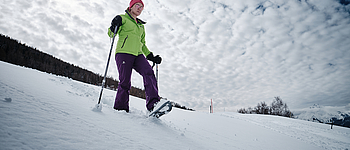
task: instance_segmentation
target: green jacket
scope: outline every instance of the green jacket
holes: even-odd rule
[[[117,53],[124,53],[131,54],[137,56],[143,53],[146,57],[147,56],[151,53],[148,49],[145,43],[145,31],[144,26],[145,22],[141,21],[143,20],[138,19],[138,24],[132,17],[126,9],[126,13],[124,15],[120,15],[122,18],[122,24],[119,28],[117,34],[119,35],[119,39],[117,43],[116,52]],[[114,34],[109,27],[108,31],[108,35],[112,38]]]

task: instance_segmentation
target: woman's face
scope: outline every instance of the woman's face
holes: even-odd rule
[[[135,16],[139,16],[143,10],[144,7],[143,7],[142,3],[138,3],[134,4],[131,8],[131,13],[135,15]]]

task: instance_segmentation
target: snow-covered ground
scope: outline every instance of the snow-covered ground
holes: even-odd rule
[[[252,149],[270,149],[274,150],[289,149],[293,150],[298,149],[312,150],[327,149],[337,149],[342,150],[350,148],[350,129],[336,126],[331,130],[329,125],[275,116],[251,115],[245,115],[232,112],[225,112],[212,114],[201,112],[193,112],[176,109],[159,119],[146,117],[145,101],[134,97],[130,99],[131,113],[114,111],[112,107],[116,91],[104,90],[102,102],[103,106],[102,112],[95,112],[91,110],[97,102],[100,91],[100,87],[85,84],[66,78],[48,74],[34,70],[0,62],[0,149],[148,149]]]

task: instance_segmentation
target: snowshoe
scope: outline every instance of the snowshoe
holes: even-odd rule
[[[169,113],[172,109],[173,104],[171,104],[173,103],[167,100],[162,99],[157,103],[156,103],[152,111],[150,112],[149,117],[154,117],[158,118],[165,114]]]

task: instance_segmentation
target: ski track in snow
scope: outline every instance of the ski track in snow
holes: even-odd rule
[[[102,112],[95,112],[91,110],[96,103],[101,87],[81,83],[67,78],[51,75],[34,70],[0,62],[0,115],[0,149],[148,149],[252,149],[336,149],[343,150],[349,148],[350,130],[347,128],[335,127],[332,131],[328,125],[294,119],[272,116],[248,115],[226,112],[210,114],[202,112],[193,112],[176,109],[159,119],[147,117],[145,101],[134,97],[130,97],[130,113],[116,111],[112,108],[116,91],[104,90],[102,101],[103,105]]]

